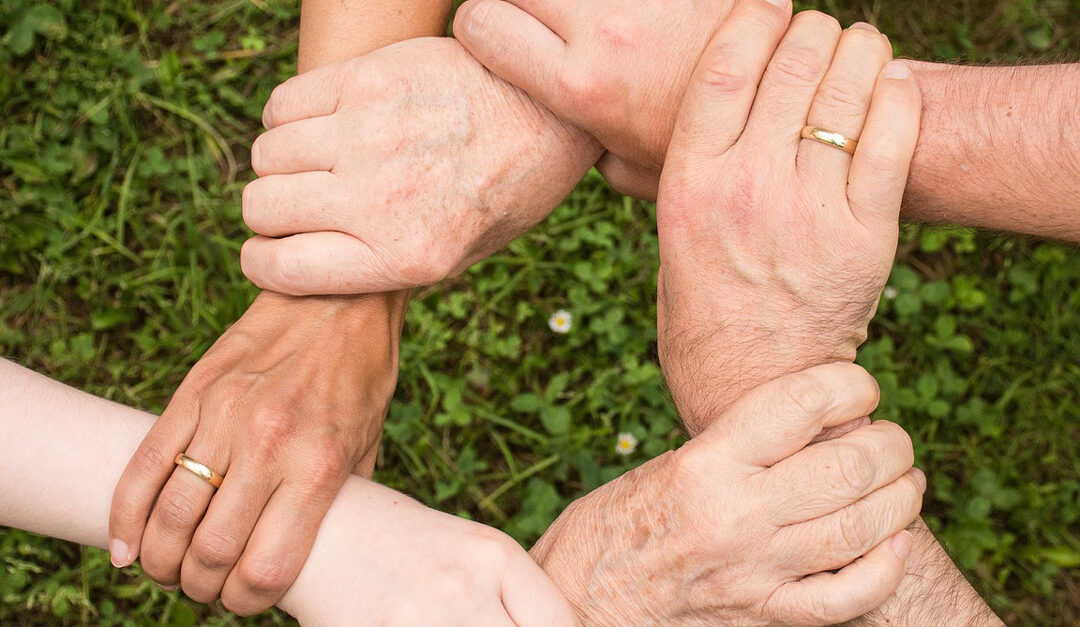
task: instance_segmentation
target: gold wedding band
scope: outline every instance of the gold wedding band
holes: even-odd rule
[[[841,150],[849,154],[854,155],[858,141],[852,138],[847,137],[839,133],[814,126],[805,126],[801,133],[801,138],[816,141]]]
[[[198,462],[183,454],[179,454],[175,459],[175,464],[187,470],[215,488],[219,488],[222,484],[224,477],[203,464]]]

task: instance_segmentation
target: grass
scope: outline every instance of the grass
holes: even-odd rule
[[[179,3],[3,0],[0,5],[0,164],[0,354],[88,391],[151,410],[160,410],[186,371],[255,295],[238,270],[237,250],[245,235],[239,212],[240,189],[250,177],[245,151],[258,132],[260,108],[273,86],[295,70],[297,8],[293,2],[242,0]],[[655,359],[655,237],[652,206],[617,196],[594,174],[585,179],[552,219],[458,280],[424,292],[411,308],[403,343],[401,384],[387,426],[377,478],[438,508],[502,527],[526,543],[534,540],[566,502],[682,440]],[[1010,624],[1071,625],[1080,621],[1080,260],[1073,246],[965,230],[906,226],[891,286],[860,358],[881,380],[886,397],[879,415],[904,423],[918,442],[918,461],[930,477],[926,516],[963,568]],[[203,607],[155,588],[136,568],[114,571],[104,553],[7,529],[0,532],[0,624],[213,625],[289,623],[279,612],[239,621],[217,606]],[[1076,58],[1080,15],[1078,0],[914,0],[905,3],[823,0],[812,4],[850,22],[860,18],[881,25],[904,56],[972,62],[1039,61]],[[552,335],[545,324],[551,311],[572,310],[576,326],[567,336]],[[643,443],[638,453],[624,460],[612,450],[618,431],[632,431]]]

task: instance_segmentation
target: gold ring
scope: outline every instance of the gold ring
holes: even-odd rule
[[[819,142],[839,149],[849,154],[854,155],[858,141],[852,138],[847,137],[839,133],[814,126],[806,126],[802,129],[801,136],[803,139],[807,139]]]
[[[203,464],[198,462],[183,454],[179,454],[175,459],[175,464],[187,470],[215,488],[219,488],[222,484],[224,477]]]

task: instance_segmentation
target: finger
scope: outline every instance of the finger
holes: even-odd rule
[[[238,463],[233,465],[229,475],[211,502],[206,514],[197,529],[182,562],[181,573],[182,588],[188,597],[200,603],[209,603],[218,599],[229,574],[238,561],[259,518],[277,486],[273,479],[258,471],[263,466]]]
[[[153,580],[162,586],[174,586],[180,584],[180,568],[195,531],[203,517],[216,489],[191,472],[177,465],[173,473],[161,491],[148,520],[142,544],[140,562],[144,571]],[[208,437],[203,431],[198,431],[184,454],[221,475],[227,475],[229,455],[226,447]]]
[[[270,237],[279,237],[314,231],[346,231],[346,226],[358,211],[338,177],[330,172],[316,171],[293,174],[264,176],[252,181],[245,186],[242,197],[243,218],[248,227],[256,233]]]
[[[263,125],[267,130],[303,119],[330,115],[337,110],[344,83],[343,79],[346,74],[341,64],[334,64],[315,69],[289,79],[275,87],[263,110]]]
[[[533,15],[509,2],[501,0],[469,0],[458,9],[454,23],[454,35],[463,47],[494,74],[528,93],[562,118],[573,121],[573,117],[565,115],[569,108],[565,90],[560,89],[558,77],[564,72],[567,61],[567,44]]]
[[[669,154],[687,154],[710,158],[724,154],[741,135],[765,70],[791,19],[791,4],[789,0],[779,0],[775,3],[762,0],[740,0],[709,42],[695,70],[674,129]]]
[[[312,477],[312,485],[332,485],[333,489],[311,488],[299,488],[294,485],[282,484],[269,500],[254,529],[239,561],[226,580],[221,596],[223,603],[230,611],[242,615],[249,615],[264,611],[276,603],[294,582],[309,554],[319,527],[337,492],[347,477],[347,469],[344,474],[319,481]]]
[[[621,194],[638,198],[651,202],[655,202],[658,193],[659,173],[649,168],[625,160],[607,151],[596,164],[596,168],[604,177],[615,191]]]
[[[745,463],[761,467],[772,466],[801,450],[826,427],[836,426],[872,413],[879,401],[879,390],[875,380],[862,367],[849,363],[836,363],[816,367],[779,378],[759,386],[734,403],[714,425],[691,443],[705,438],[706,443],[719,441],[732,457]]]
[[[884,68],[878,81],[864,128],[852,162],[848,180],[848,199],[853,214],[864,225],[881,225],[894,233],[910,166],[918,139],[921,113],[921,93],[908,65],[901,61],[892,61]]]
[[[793,165],[797,153],[802,129],[805,125],[816,93],[823,78],[831,63],[842,30],[836,19],[816,11],[803,11],[796,15],[766,70],[744,133],[749,149],[785,159],[789,155]]]
[[[176,455],[186,449],[194,433],[197,422],[186,418],[197,415],[197,406],[179,395],[152,427],[128,463],[114,491],[110,512],[109,531],[111,560],[114,566],[125,567],[133,563],[139,554],[145,527],[156,499],[176,467],[174,461]]]
[[[795,625],[814,625],[843,623],[877,608],[894,593],[905,573],[905,566],[912,539],[907,530],[901,532],[878,545],[865,555],[836,573],[820,573],[786,584],[777,590],[770,599],[773,611],[782,621]]]
[[[275,174],[289,174],[312,171],[331,171],[336,164],[337,146],[340,136],[334,118],[328,116],[310,119],[304,119],[276,127],[260,135],[251,146],[251,166],[258,176],[265,176]]]
[[[581,18],[579,4],[565,0],[469,0],[458,8],[453,27],[454,36],[467,47],[472,43],[483,45],[478,39],[485,36],[493,37],[502,44],[514,36],[513,29],[521,29],[519,34],[531,38],[542,33],[537,29],[537,25],[563,42],[568,39],[575,25],[579,24]],[[497,3],[513,8],[517,13],[485,13]],[[524,22],[521,15],[528,17],[533,23]],[[479,30],[473,30],[471,26],[480,26]],[[496,10],[502,11],[506,7],[500,7]],[[469,43],[462,39],[463,35]]]
[[[368,245],[356,238],[341,232],[323,232],[298,234],[280,239],[255,237],[246,241],[241,250],[241,266],[244,273],[254,284],[263,289],[296,296],[323,294],[360,294],[392,291],[416,286],[403,284],[400,271],[408,271],[405,267],[390,271]]]
[[[815,97],[808,119],[808,124],[855,139],[861,136],[875,86],[882,69],[892,58],[892,49],[887,38],[869,24],[858,23],[843,32],[831,65]],[[846,176],[852,157],[842,150],[811,140],[803,140],[799,149],[798,162],[801,173],[808,179],[846,187]]]
[[[508,568],[502,583],[501,597],[503,605],[513,621],[518,627],[547,627],[557,625],[577,625],[576,615],[560,591],[539,566],[523,551],[521,556],[512,567]]]
[[[799,575],[813,574],[843,567],[886,539],[907,528],[918,516],[921,510],[926,484],[925,477],[920,470],[914,468],[896,480],[843,509],[813,520],[785,527],[778,532],[788,540],[787,545],[806,547],[792,565]]]
[[[858,429],[839,438],[813,445],[779,462],[760,476],[766,489],[780,490],[772,493],[791,494],[793,498],[779,507],[781,517],[777,524],[790,524],[805,521],[837,511],[878,489],[891,483],[908,471],[915,462],[911,438],[904,429],[890,421],[876,421],[871,425]],[[815,495],[810,500],[804,495]]]

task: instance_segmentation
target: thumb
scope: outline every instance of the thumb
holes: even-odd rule
[[[723,447],[731,457],[754,466],[769,467],[805,448],[826,427],[837,426],[868,415],[876,408],[879,398],[879,389],[873,377],[858,365],[844,362],[819,366],[784,376],[759,386],[731,405],[715,424],[691,442],[702,441]]]
[[[259,236],[247,240],[241,249],[241,268],[250,281],[262,289],[296,296],[315,295],[376,293],[412,287],[404,283],[404,277],[388,273],[381,260],[369,246],[356,238],[340,232],[321,231],[294,235],[278,239]]]

